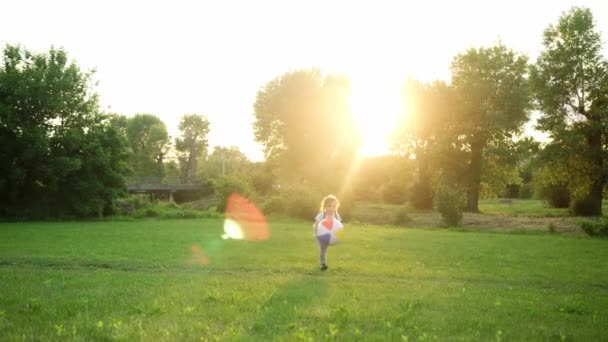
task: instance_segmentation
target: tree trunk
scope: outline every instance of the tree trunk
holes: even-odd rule
[[[430,168],[428,157],[424,153],[420,153],[419,166],[419,176],[417,193],[415,195],[420,198],[417,198],[415,207],[418,209],[433,209],[433,192],[431,187]]]
[[[197,153],[196,148],[194,145],[190,150],[188,162],[188,181],[192,181],[193,178],[196,177],[197,169]]]
[[[602,216],[602,209],[603,191],[605,184],[606,177],[605,176],[604,165],[604,160],[602,148],[602,142],[601,123],[597,122],[592,122],[592,128],[587,136],[587,141],[591,154],[592,161],[598,170],[596,178],[591,185],[588,199],[590,207],[588,213],[592,216]]]
[[[482,145],[477,142],[471,144],[471,159],[469,167],[469,180],[467,198],[467,202],[466,206],[465,211],[470,212],[479,212],[479,207],[478,207],[481,176],[482,150]]]

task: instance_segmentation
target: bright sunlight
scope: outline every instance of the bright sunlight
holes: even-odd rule
[[[363,144],[359,151],[359,155],[364,156],[374,156],[387,154],[391,145],[388,139],[391,132],[397,127],[398,119],[403,107],[400,93],[401,85],[399,77],[393,77],[386,75],[379,74],[373,75],[358,75],[356,74],[352,76],[352,89],[351,102],[352,110],[363,136]]]

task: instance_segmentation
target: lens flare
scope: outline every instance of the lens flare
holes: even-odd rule
[[[209,259],[208,257],[201,247],[197,245],[192,245],[191,248],[192,256],[190,262],[190,264],[208,265],[209,263]]]
[[[266,240],[270,237],[269,227],[264,214],[248,199],[236,193],[232,193],[229,198],[226,205],[224,227],[224,233],[221,238],[242,239],[252,241]]]
[[[227,238],[236,239],[244,239],[244,234],[239,223],[231,219],[226,218],[224,222],[224,232],[225,232],[222,236],[223,239],[229,239]]]

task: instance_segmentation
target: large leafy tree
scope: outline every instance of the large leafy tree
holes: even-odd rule
[[[456,133],[469,155],[468,161],[467,200],[466,210],[474,212],[478,211],[478,203],[481,189],[482,173],[490,160],[490,153],[500,151],[512,144],[512,136],[521,133],[523,125],[528,119],[531,102],[527,76],[528,66],[526,57],[515,53],[501,44],[487,48],[471,49],[455,57],[451,65],[452,77],[452,84],[456,93]]]
[[[129,143],[133,152],[132,168],[135,176],[152,177],[164,177],[164,167],[163,163],[170,147],[170,138],[165,123],[158,117],[152,114],[137,114],[127,120],[126,131]]]
[[[91,76],[93,72],[82,71],[75,63],[69,62],[66,51],[53,48],[47,53],[41,54],[33,53],[19,46],[8,45],[4,48],[0,68],[0,215],[13,216],[43,216],[68,214],[88,215],[108,207],[116,196],[125,190],[124,175],[127,171],[123,167],[127,150],[122,136],[111,128],[99,110],[97,96],[92,90]]]
[[[197,173],[197,162],[199,158],[206,155],[208,143],[207,136],[209,132],[209,122],[207,118],[198,114],[186,114],[181,119],[179,123],[180,136],[175,139],[175,148],[177,152],[179,161],[181,168],[181,176],[182,180],[191,179],[195,177]]]
[[[421,209],[431,209],[433,205],[433,194],[431,182],[433,175],[439,173],[441,165],[438,160],[443,147],[447,146],[449,126],[453,121],[452,116],[454,112],[454,98],[452,89],[444,82],[438,81],[426,84],[413,79],[408,79],[403,88],[404,101],[407,105],[407,110],[403,112],[402,120],[396,133],[393,137],[393,149],[401,155],[407,158],[414,158],[417,166],[417,180],[412,189],[412,203],[414,207]],[[454,154],[449,152],[450,158],[454,158]]]
[[[338,184],[346,174],[347,170],[356,154],[360,141],[356,124],[350,110],[351,83],[348,78],[337,75],[323,75],[318,69],[292,71],[270,81],[258,91],[254,107],[255,114],[254,131],[256,140],[265,147],[265,155],[270,164],[276,166],[281,177],[289,181],[307,184],[314,183],[321,187],[337,188]]]
[[[562,146],[558,150],[569,151],[566,161],[570,164],[576,159],[580,159],[576,164],[585,167],[571,168],[564,162],[560,168],[553,159],[555,179],[568,180],[568,185],[577,200],[585,203],[585,214],[602,215],[602,194],[606,181],[606,159],[608,131],[608,63],[601,53],[602,45],[600,35],[596,30],[591,10],[584,8],[574,8],[560,17],[556,25],[550,25],[544,32],[543,44],[544,48],[532,69],[531,76],[536,98],[543,115],[538,122],[538,129],[548,132],[552,140],[552,146]],[[568,174],[572,177],[561,177]],[[580,191],[584,187],[588,191]],[[579,173],[573,174],[574,169]]]

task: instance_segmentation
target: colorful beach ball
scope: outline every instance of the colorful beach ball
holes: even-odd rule
[[[338,220],[332,217],[321,220],[318,225],[316,234],[318,239],[325,243],[329,243],[331,245],[335,244],[343,240],[344,236],[344,227],[342,223]]]

